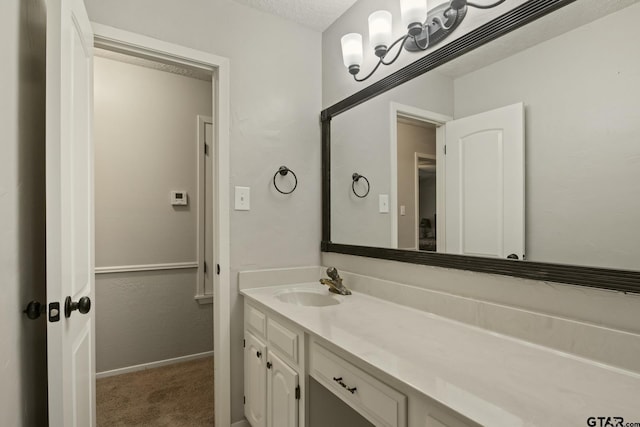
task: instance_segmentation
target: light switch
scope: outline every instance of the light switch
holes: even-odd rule
[[[386,194],[380,194],[379,197],[379,212],[382,213],[389,213],[389,196]]]
[[[250,211],[250,187],[243,187],[235,186],[235,210],[240,211]]]
[[[405,205],[401,205],[400,208],[400,214],[401,216],[405,216],[406,214],[406,207]]]

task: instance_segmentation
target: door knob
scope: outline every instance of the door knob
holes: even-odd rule
[[[89,297],[83,297],[77,302],[73,302],[71,297],[69,295],[65,301],[65,317],[68,318],[70,317],[73,311],[78,310],[80,313],[85,314],[89,312],[91,308],[91,301]]]

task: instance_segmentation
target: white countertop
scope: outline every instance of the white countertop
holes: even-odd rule
[[[355,292],[350,296],[340,297],[342,304],[322,307],[306,307],[282,302],[275,297],[281,291],[294,288],[328,293],[327,288],[317,283],[249,289],[240,291],[250,300],[274,311],[312,334],[324,339],[373,367],[474,421],[485,426],[587,426],[587,417],[624,417],[625,422],[640,422],[640,375],[615,368],[508,337],[428,313]]]

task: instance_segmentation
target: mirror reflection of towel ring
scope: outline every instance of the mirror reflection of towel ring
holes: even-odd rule
[[[364,176],[357,173],[353,173],[352,178],[352,190],[355,195],[359,198],[364,198],[369,194],[370,190],[370,184],[367,178]],[[360,179],[364,179],[366,181],[367,187],[366,194],[365,192],[362,196],[356,192],[355,185]]]
[[[273,179],[273,183],[276,190],[282,194],[290,194],[294,192],[297,187],[298,183],[297,177],[295,173],[287,167],[282,165],[274,175]],[[295,183],[293,187],[290,191],[286,192],[281,190],[280,189],[276,183],[276,178],[279,174],[284,177],[289,173],[291,173],[295,179]]]

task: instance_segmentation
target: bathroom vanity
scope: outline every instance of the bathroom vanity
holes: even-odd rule
[[[245,298],[245,415],[253,427],[313,426],[307,411],[311,397],[307,392],[310,377],[325,387],[375,426],[395,427],[520,426],[586,425],[588,416],[619,416],[631,421],[638,417],[637,399],[640,394],[640,375],[515,339],[357,292],[349,296],[332,295],[318,282],[240,290]]]

